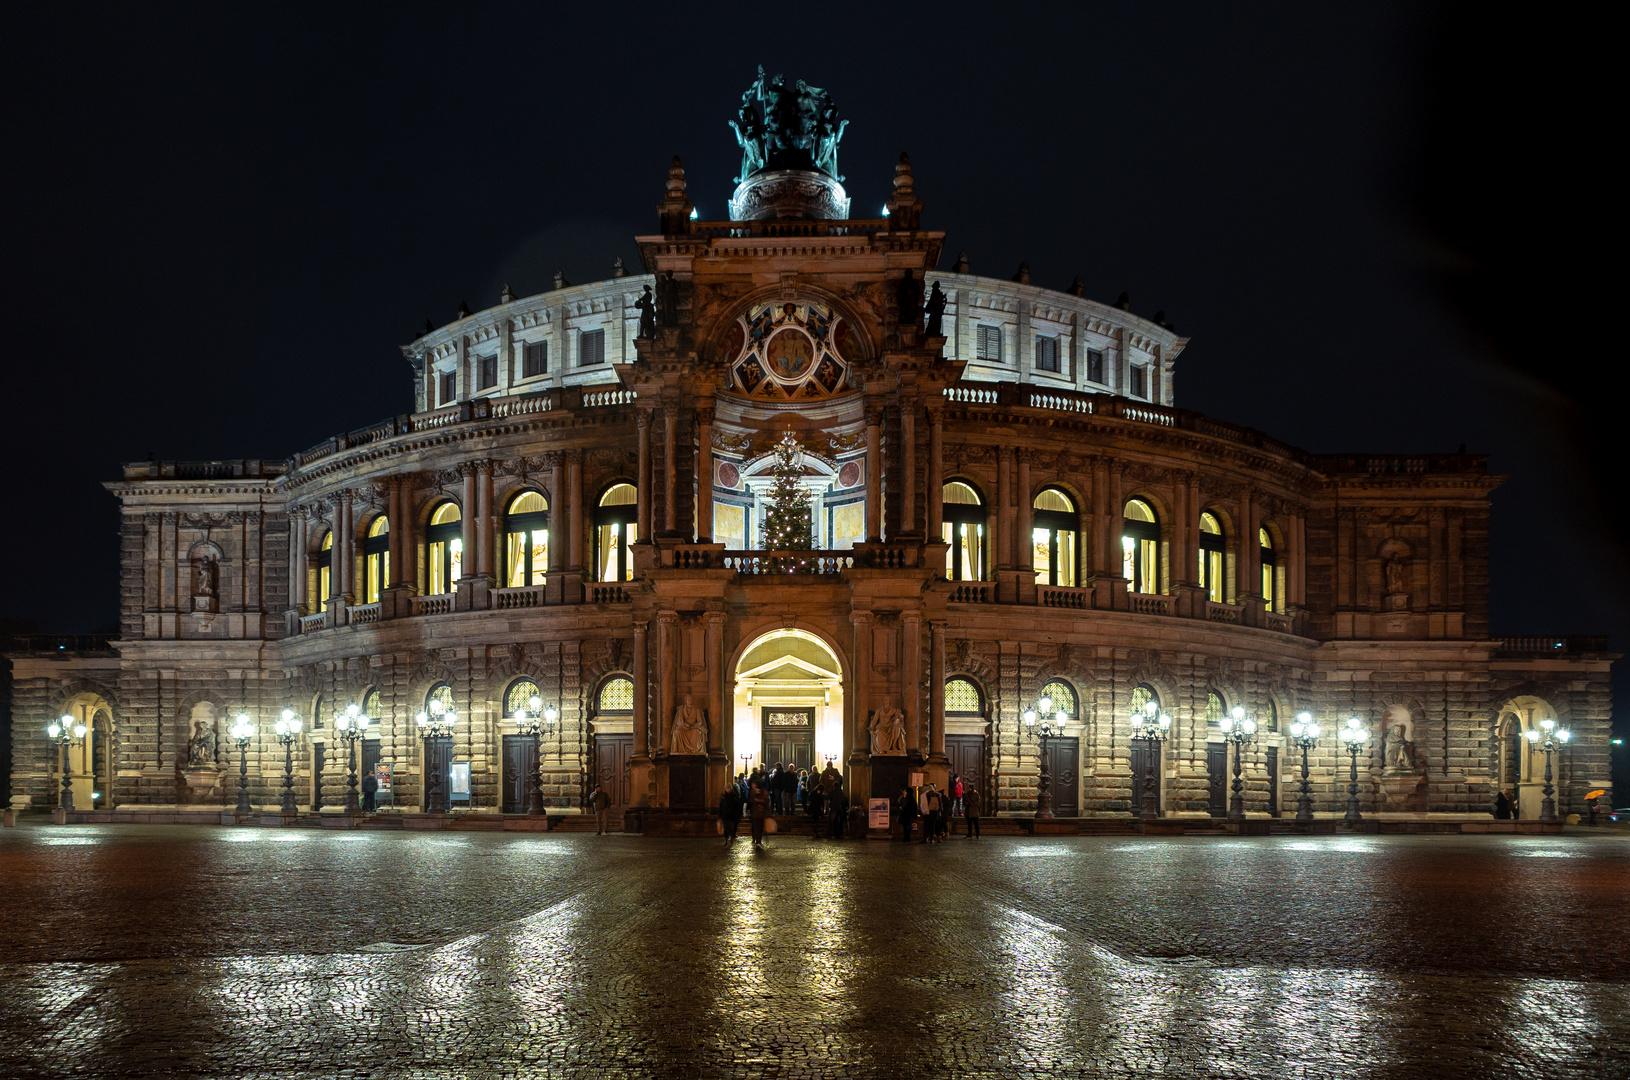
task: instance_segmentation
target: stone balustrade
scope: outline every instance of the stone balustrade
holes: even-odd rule
[[[349,625],[365,625],[380,621],[381,615],[381,603],[376,601],[371,603],[351,606],[347,611]]]
[[[498,610],[513,610],[538,607],[543,605],[545,601],[546,585],[499,588],[490,590],[491,607]]]

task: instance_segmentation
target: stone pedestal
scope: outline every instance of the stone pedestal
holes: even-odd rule
[[[895,799],[903,788],[907,786],[912,765],[911,760],[904,756],[872,756],[869,761],[870,769],[870,797]]]
[[[219,801],[219,794],[221,786],[221,770],[216,766],[189,767],[182,774],[187,793],[192,802],[197,803]]]
[[[670,810],[688,812],[701,812],[707,810],[707,758],[700,755],[670,755],[659,769],[665,769],[667,776],[667,797],[665,801]]]
[[[1428,804],[1428,786],[1424,777],[1401,770],[1386,770],[1380,780],[1381,797],[1384,808],[1389,811],[1426,811]]]
[[[649,808],[656,805],[656,766],[649,757],[634,757],[630,763],[630,782],[632,806],[636,808]]]

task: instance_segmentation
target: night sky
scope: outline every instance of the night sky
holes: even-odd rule
[[[576,283],[607,276],[615,256],[638,267],[632,235],[653,230],[669,157],[680,153],[702,218],[721,220],[740,157],[727,123],[758,64],[828,89],[851,124],[839,156],[857,215],[877,214],[901,149],[910,151],[928,227],[948,232],[944,267],[965,249],[976,273],[1009,278],[1025,260],[1036,284],[1064,288],[1080,273],[1090,296],[1165,316],[1192,339],[1176,368],[1178,404],[1265,430],[1314,451],[1482,451],[1509,480],[1494,494],[1493,632],[1612,634],[1618,651],[1630,644],[1630,593],[1617,416],[1603,385],[1624,350],[1602,319],[1623,307],[1592,263],[1596,247],[1617,255],[1623,226],[1598,159],[1615,124],[1595,119],[1610,67],[1587,27],[1502,23],[1498,6],[1337,5],[749,6],[525,5],[441,10],[287,4],[40,6],[6,16],[3,309],[12,409],[4,428],[10,525],[0,532],[8,575],[0,611],[8,629],[96,631],[116,622],[116,501],[98,486],[131,459],[283,458],[330,435],[410,410],[410,373],[398,349],[425,325],[494,304],[505,281],[521,296],[547,289],[557,267]],[[1622,664],[1617,713],[1630,712]]]

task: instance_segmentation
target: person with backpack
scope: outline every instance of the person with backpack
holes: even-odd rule
[[[943,799],[935,786],[931,781],[921,795],[920,804],[923,819],[922,832],[923,836],[922,843],[940,842],[939,830],[942,817]]]

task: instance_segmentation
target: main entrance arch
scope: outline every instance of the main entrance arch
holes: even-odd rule
[[[831,648],[816,634],[788,627],[760,635],[742,652],[734,674],[734,743],[738,759],[731,766],[738,772],[760,765],[768,767],[780,762],[818,770],[829,760],[842,769],[844,714],[842,666]]]

